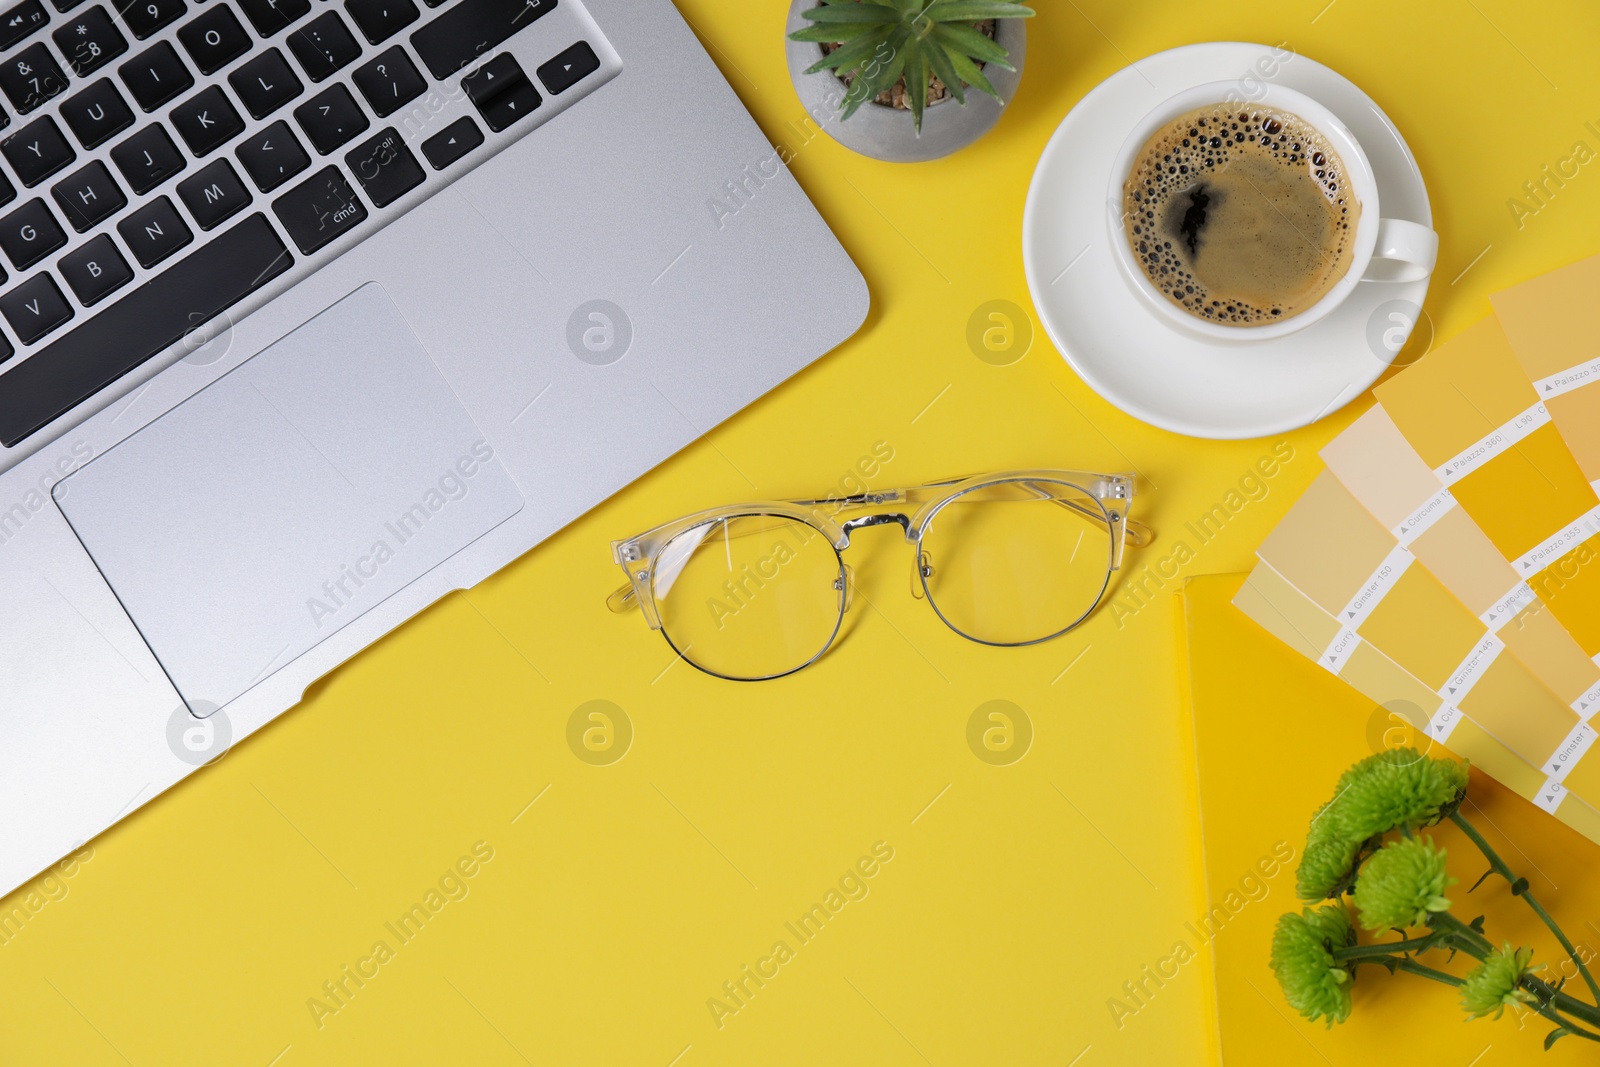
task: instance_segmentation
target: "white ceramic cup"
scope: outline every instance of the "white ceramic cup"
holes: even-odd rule
[[[1238,109],[1264,108],[1296,114],[1324,136],[1344,164],[1347,188],[1361,207],[1352,247],[1352,259],[1344,276],[1312,306],[1289,318],[1251,326],[1233,326],[1204,320],[1188,312],[1157,290],[1145,275],[1127,239],[1123,220],[1124,186],[1138,156],[1150,138],[1171,121],[1193,110],[1238,99],[1237,84],[1230,81],[1199,85],[1170,97],[1150,111],[1133,129],[1112,164],[1108,187],[1108,220],[1112,248],[1126,281],[1162,319],[1182,331],[1221,341],[1251,341],[1275,339],[1308,328],[1335,310],[1362,283],[1417,281],[1431,274],[1437,259],[1438,235],[1427,227],[1407,220],[1382,218],[1375,176],[1368,158],[1353,134],[1332,112],[1303,93],[1270,83],[1256,99],[1237,103]]]

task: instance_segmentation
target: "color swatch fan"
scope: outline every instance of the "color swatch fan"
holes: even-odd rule
[[[1517,793],[1600,842],[1600,757],[1590,754],[1599,733],[1590,722],[1600,707],[1600,408],[1600,354],[1589,296],[1600,286],[1599,256],[1495,297],[1499,314],[1470,328],[1375,390],[1378,403],[1322,450],[1328,468],[1260,547],[1258,564],[1235,603],[1257,622],[1397,716],[1473,762]]]

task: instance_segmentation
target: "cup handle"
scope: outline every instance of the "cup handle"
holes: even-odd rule
[[[1380,219],[1372,260],[1362,280],[1371,281],[1408,282],[1421,280],[1429,276],[1436,265],[1439,242],[1437,233],[1426,226],[1403,219]]]

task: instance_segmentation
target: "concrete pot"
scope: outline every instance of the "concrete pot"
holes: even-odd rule
[[[962,149],[988,132],[999,120],[1003,105],[988,94],[969,89],[966,107],[949,98],[926,108],[919,137],[910,111],[871,102],[863,106],[847,120],[839,119],[839,109],[847,87],[831,70],[808,75],[803,72],[823,57],[820,44],[786,40],[788,68],[799,98],[810,119],[838,142],[860,154],[890,162],[919,162],[941,158]],[[1013,100],[1024,68],[1027,19],[1001,19],[996,22],[996,42],[1008,52],[1016,71],[1007,71],[990,64],[983,71],[1005,102]],[[809,25],[801,13],[817,5],[817,0],[792,0],[786,35]]]

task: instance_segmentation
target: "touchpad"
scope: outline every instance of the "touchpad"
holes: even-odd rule
[[[382,287],[369,283],[56,485],[55,500],[191,710],[221,707],[521,510],[523,499],[484,438]]]

